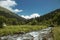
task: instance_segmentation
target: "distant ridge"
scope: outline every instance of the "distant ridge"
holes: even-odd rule
[[[31,22],[33,20],[37,21],[37,24],[42,25],[48,25],[52,24],[56,25],[60,25],[60,9],[55,9],[57,10],[51,11],[51,12],[41,16],[34,19],[30,19],[29,22]]]

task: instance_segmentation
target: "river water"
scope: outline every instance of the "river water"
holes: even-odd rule
[[[1,37],[1,39],[0,40],[43,40],[44,37],[46,37],[46,40],[52,40],[52,35],[51,37],[50,33],[52,29],[52,27],[48,27],[48,28],[40,30],[41,31],[35,31],[27,33],[22,35],[21,34],[17,35],[19,34],[15,35],[11,36],[11,35]]]

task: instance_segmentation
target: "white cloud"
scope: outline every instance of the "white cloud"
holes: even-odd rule
[[[22,12],[23,10],[16,9],[13,11],[18,12]]]
[[[18,4],[13,0],[0,0],[0,6],[4,7],[8,9],[13,12],[23,12],[22,11],[18,9],[14,9],[11,7],[14,7]],[[16,10],[17,10],[18,11],[16,11]]]
[[[41,16],[37,13],[33,13],[33,14],[29,16],[27,14],[26,16],[22,15],[20,16],[26,19],[31,19],[32,18],[39,17]]]

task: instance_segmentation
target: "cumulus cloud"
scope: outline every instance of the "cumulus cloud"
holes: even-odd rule
[[[18,12],[22,12],[23,10],[16,9],[13,11]]]
[[[37,13],[34,13],[28,16],[27,14],[26,16],[22,15],[20,16],[26,19],[31,19],[32,18],[39,17],[41,16]]]
[[[13,7],[14,7],[18,4],[13,0],[0,0],[0,6],[1,6],[8,9],[13,12],[22,12],[22,10],[17,9],[13,9]]]

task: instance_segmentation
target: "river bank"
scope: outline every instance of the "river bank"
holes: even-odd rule
[[[5,36],[10,35],[21,34],[30,32],[40,30],[46,28],[48,26],[38,25],[10,25],[3,28],[0,28],[0,36]]]
[[[45,36],[45,39],[50,40],[54,40],[52,38],[51,31],[51,27],[48,28],[46,28],[39,31],[35,31],[31,32],[21,35],[22,34],[17,35],[13,35],[13,36],[10,35],[2,37],[1,36],[1,40],[27,40],[29,37],[29,40],[33,40],[31,39],[36,40],[43,40]]]

